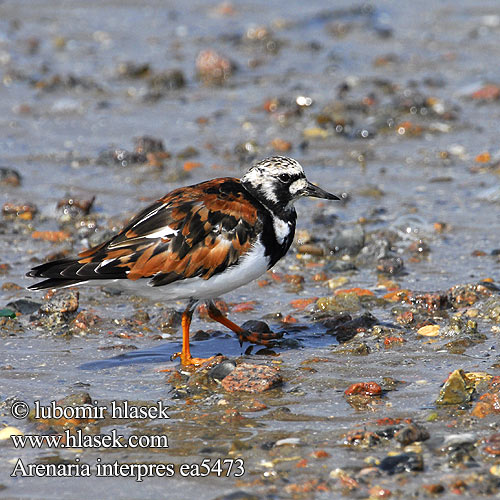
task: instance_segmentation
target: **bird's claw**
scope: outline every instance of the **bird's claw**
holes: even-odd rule
[[[283,336],[282,332],[273,333],[275,332],[252,332],[245,330],[237,334],[241,345],[246,342],[267,346],[269,347],[274,345],[274,341],[281,339]]]

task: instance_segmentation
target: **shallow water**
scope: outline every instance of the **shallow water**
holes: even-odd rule
[[[69,247],[76,253],[88,244],[84,232],[72,242],[54,243],[31,239],[30,230],[59,230],[55,207],[62,197],[96,198],[93,210],[100,230],[117,228],[140,208],[176,187],[223,175],[241,176],[253,159],[234,152],[239,144],[255,141],[257,159],[277,153],[269,143],[277,137],[289,140],[293,148],[287,154],[301,161],[309,178],[330,192],[349,194],[346,203],[325,203],[309,200],[297,202],[298,226],[327,241],[340,224],[350,227],[363,218],[365,232],[392,229],[398,236],[395,252],[405,260],[404,273],[391,277],[402,288],[429,292],[490,278],[498,284],[499,212],[500,190],[498,132],[500,101],[471,99],[471,95],[487,83],[500,83],[500,12],[496,2],[380,2],[376,5],[347,2],[235,2],[231,8],[215,2],[116,1],[36,1],[0,3],[0,128],[0,165],[16,169],[23,177],[20,187],[1,186],[3,202],[32,202],[41,213],[31,222],[1,222],[0,263],[11,266],[1,279],[25,287],[32,283],[25,271],[48,255]],[[280,273],[298,273],[306,277],[301,291],[284,282],[261,288],[256,282],[225,295],[228,304],[256,300],[253,312],[230,313],[234,322],[262,319],[297,343],[278,346],[273,357],[254,347],[247,355],[234,336],[195,316],[192,330],[217,330],[220,335],[191,343],[194,356],[219,354],[282,367],[285,386],[254,397],[269,407],[253,414],[243,407],[252,397],[217,394],[190,403],[177,399],[162,369],[178,366],[169,357],[181,347],[179,329],[158,339],[158,324],[165,307],[183,308],[181,303],[159,305],[148,299],[130,299],[93,288],[80,289],[80,309],[89,309],[103,319],[97,333],[65,337],[65,327],[49,331],[35,326],[27,315],[19,319],[21,330],[1,330],[1,422],[18,427],[27,435],[39,432],[32,422],[12,419],[7,404],[14,397],[29,402],[58,400],[74,392],[87,391],[95,401],[165,401],[172,407],[169,422],[132,421],[120,425],[124,433],[161,431],[169,436],[169,450],[39,450],[2,445],[0,495],[9,498],[76,498],[82,490],[87,498],[101,498],[106,488],[117,498],[191,498],[210,499],[239,490],[274,498],[330,498],[342,494],[368,498],[367,486],[347,491],[329,474],[334,469],[360,470],[369,456],[383,457],[396,446],[393,442],[366,451],[343,446],[343,434],[387,417],[427,422],[442,383],[454,368],[499,375],[496,365],[498,332],[492,322],[479,318],[479,331],[488,338],[455,355],[443,347],[450,339],[426,340],[396,324],[390,305],[377,302],[364,305],[379,321],[405,333],[406,344],[385,350],[380,339],[368,332],[357,334],[356,342],[366,342],[372,351],[366,356],[338,352],[338,341],[312,320],[311,307],[299,312],[289,304],[293,299],[327,296],[334,292],[311,277],[323,267],[305,267],[295,248],[274,268]],[[205,457],[243,457],[247,473],[241,478],[147,478],[140,483],[124,478],[10,478],[17,457],[30,464],[45,459],[72,460],[77,456],[93,465],[98,457],[123,463],[199,462]],[[439,421],[425,423],[432,437],[423,449],[425,471],[401,476],[380,476],[375,482],[402,499],[429,483],[442,481],[449,495],[453,479],[469,472],[447,466],[436,452],[446,435],[473,432],[478,439],[499,429],[494,417],[473,421],[462,409],[439,410]],[[113,147],[133,150],[133,138],[148,135],[161,139],[172,156],[161,169],[145,165],[101,165],[97,160],[100,153]],[[150,64],[152,73],[179,68],[188,82],[183,88],[166,92],[158,101],[147,100],[147,78],[120,77],[117,66],[128,61]],[[196,77],[195,58],[205,48],[213,48],[236,62],[238,68],[223,86],[204,86]],[[355,410],[342,395],[350,384],[386,377],[405,382],[376,402]],[[348,277],[344,288],[367,288],[380,298],[386,293],[374,265],[340,273],[331,273],[326,265],[327,278]],[[327,137],[304,137],[304,131],[318,127],[317,115],[338,102],[344,105],[332,113],[352,124],[350,134],[336,134],[326,126]],[[433,100],[425,109],[403,112],[395,103],[395,96],[411,97],[415,92]],[[286,489],[292,483],[313,480],[329,481],[330,493]],[[42,301],[41,294],[2,288],[0,307],[23,296]],[[201,166],[185,173],[179,153],[191,145]],[[427,257],[413,260],[407,246],[421,237],[431,249]],[[269,42],[246,40],[244,34],[254,26],[265,26],[272,34]],[[80,85],[47,85],[55,75],[81,77]],[[139,311],[147,311],[151,319],[144,326],[123,322]],[[266,315],[277,312],[297,318],[299,330]],[[300,444],[267,449],[264,444],[290,437],[300,438]],[[265,112],[263,103],[272,98],[284,99],[276,113]],[[296,114],[296,97],[309,96],[313,104]],[[225,407],[239,409],[245,419],[226,419]],[[496,458],[479,456],[480,471],[487,471]],[[307,370],[303,362],[317,357],[329,359]],[[482,170],[476,156],[487,151],[491,157]],[[397,133],[403,121],[423,127]],[[319,461],[309,455],[320,448],[330,455]],[[297,469],[293,457],[306,458],[310,466]],[[443,234],[434,229],[435,222],[447,223]],[[341,97],[338,88],[347,81],[349,91]],[[248,446],[234,453],[236,439]],[[391,126],[380,126],[393,116],[399,120]],[[368,139],[359,137],[362,130],[371,131]],[[440,108],[456,115],[452,120]]]

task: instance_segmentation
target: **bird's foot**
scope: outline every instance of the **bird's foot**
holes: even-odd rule
[[[176,360],[174,359],[180,358],[182,366],[187,367],[198,367],[207,362],[215,358],[214,356],[207,358],[202,358],[192,357],[181,352],[177,352],[171,356],[171,360]]]
[[[243,330],[237,333],[240,343],[247,342],[266,346],[270,346],[274,345],[274,341],[282,338],[284,333],[280,332],[275,333],[273,332],[252,332],[247,330]]]

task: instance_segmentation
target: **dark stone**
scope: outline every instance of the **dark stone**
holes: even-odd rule
[[[328,333],[334,330],[340,325],[352,320],[352,316],[349,314],[341,312],[333,315],[321,321],[321,324],[327,329]]]
[[[337,229],[328,245],[329,247],[334,253],[342,255],[357,255],[364,245],[365,241],[365,234],[363,229],[360,225],[356,225],[352,227]]]
[[[20,185],[22,178],[20,174],[16,170],[6,167],[0,167],[0,185],[7,186],[12,186],[16,187]]]
[[[356,263],[359,265],[369,265],[377,262],[381,259],[388,258],[391,254],[391,245],[388,239],[384,238],[379,238],[377,239],[373,239],[366,244],[362,249],[356,259]]]
[[[378,322],[377,318],[376,318],[370,313],[365,313],[357,318],[344,322],[333,328],[327,331],[326,333],[331,335],[335,335],[339,342],[345,342],[351,339],[358,333],[359,329],[366,329],[370,328]]]
[[[382,438],[389,439],[393,439],[397,432],[401,430],[401,426],[399,425],[393,425],[395,426],[390,426],[383,429],[376,430],[375,433]]]
[[[109,166],[116,165],[120,165],[125,167],[131,164],[142,164],[147,162],[147,158],[145,154],[141,153],[132,152],[122,149],[113,149],[111,150],[106,150],[100,153],[96,161],[97,164]]]
[[[198,331],[191,335],[191,340],[198,341],[208,340],[211,337],[209,333],[208,333],[203,330],[198,330]]]
[[[449,307],[448,297],[446,293],[436,292],[431,292],[427,293],[416,294],[411,297],[412,304],[418,307],[424,308],[432,312],[432,311],[445,309]]]
[[[424,467],[423,459],[421,455],[414,453],[404,453],[399,455],[386,457],[381,462],[379,466],[380,470],[386,472],[390,475],[405,472],[418,471],[422,471]]]
[[[376,267],[378,271],[387,274],[397,274],[403,269],[404,265],[403,259],[399,257],[392,256],[385,258],[379,260]]]
[[[237,364],[232,360],[225,360],[211,369],[209,373],[212,378],[218,380],[222,380],[234,370]]]
[[[63,199],[59,200],[56,207],[57,212],[61,215],[62,222],[65,222],[74,218],[78,218],[89,214],[95,200],[95,195],[91,199],[85,200],[77,199],[70,197]]]
[[[39,310],[41,303],[27,299],[20,299],[15,301],[9,302],[6,307],[10,308],[17,312],[21,313],[22,315],[27,314],[31,314]]]
[[[262,321],[256,320],[248,320],[242,324],[241,327],[245,330],[255,333],[272,333],[272,331],[268,325],[268,324]]]
[[[156,74],[149,79],[148,84],[150,92],[149,98],[159,98],[166,92],[184,87],[186,83],[185,77],[182,71],[175,69],[173,70],[169,70]]]
[[[337,260],[328,265],[328,266],[326,270],[330,272],[343,272],[356,269],[356,267],[353,262],[349,261],[339,260]]]
[[[140,137],[134,138],[134,151],[139,154],[144,154],[162,152],[166,152],[162,140],[149,136],[142,136]]]
[[[396,440],[405,446],[414,442],[427,440],[430,436],[428,431],[423,427],[417,424],[409,424],[398,431],[394,436]]]

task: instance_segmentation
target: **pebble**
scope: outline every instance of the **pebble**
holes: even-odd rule
[[[92,208],[93,204],[95,200],[95,196],[89,199],[79,199],[70,197],[59,200],[57,204],[56,209],[60,215],[60,222],[68,222],[73,219],[88,215]]]
[[[7,307],[13,309],[13,310],[22,314],[32,314],[40,309],[41,303],[28,299],[18,299],[7,304]]]
[[[251,332],[258,333],[272,333],[272,331],[268,324],[266,322],[258,320],[246,320],[241,326],[243,329]]]
[[[235,66],[231,61],[214,50],[211,49],[201,50],[196,59],[196,68],[199,78],[207,85],[222,85],[232,74],[234,72]]]
[[[274,446],[278,446],[291,445],[296,446],[294,445],[299,445],[302,443],[301,442],[300,438],[296,438],[290,437],[291,438],[287,438],[281,439],[275,442]]]
[[[17,187],[20,186],[22,179],[21,175],[15,170],[11,168],[7,167],[0,167],[0,185],[3,186]]]
[[[495,433],[497,434],[493,434],[486,439],[485,442],[484,452],[494,456],[500,456],[500,433]]]
[[[439,325],[428,325],[421,327],[417,332],[418,334],[423,336],[430,337],[438,336],[439,334],[440,329]]]
[[[415,442],[425,441],[425,440],[429,439],[430,435],[428,431],[423,427],[417,424],[410,424],[397,431],[394,437],[399,442],[404,446],[408,445]]]
[[[59,290],[49,296],[48,300],[40,305],[40,311],[44,314],[48,315],[55,314],[63,314],[76,312],[79,306],[79,291],[71,291]]]
[[[15,435],[24,435],[24,433],[20,430],[19,429],[12,426],[7,426],[0,429],[0,442],[8,440],[10,440],[10,436]]]
[[[236,362],[232,360],[225,360],[210,369],[209,373],[212,378],[216,380],[221,380],[228,376],[229,374],[233,372],[236,367]]]
[[[472,397],[472,393],[474,392],[474,385],[467,377],[464,371],[459,369],[452,372],[441,389],[435,404],[441,405],[462,404],[470,401]]]
[[[405,453],[387,457],[382,460],[379,466],[381,470],[391,475],[404,472],[422,471],[424,467],[424,463],[421,455],[413,453]]]
[[[403,259],[400,257],[386,257],[388,258],[379,259],[376,268],[378,271],[387,274],[391,274],[391,275],[399,273],[403,269],[404,265]]]
[[[265,391],[282,384],[283,380],[281,375],[278,370],[272,367],[247,363],[242,363],[236,367],[233,371],[222,380],[222,386],[229,392],[243,391],[252,393]]]
[[[3,216],[11,218],[17,217],[24,220],[32,220],[38,212],[37,208],[34,204],[28,203],[16,203],[6,202],[2,207],[2,212]]]
[[[345,390],[344,394],[347,396],[359,395],[374,396],[380,396],[382,393],[382,389],[378,383],[372,381],[370,382],[361,382],[352,384],[349,388]]]
[[[328,329],[326,333],[335,336],[339,342],[346,342],[354,337],[362,331],[370,328],[379,321],[370,313],[368,312],[360,316],[353,319],[348,315],[342,315],[334,317],[338,324],[327,323],[326,325]]]
[[[359,225],[354,225],[356,226],[339,229],[337,229],[328,244],[329,246],[335,254],[346,255],[357,255],[364,245],[365,241],[365,236],[364,229]]]

